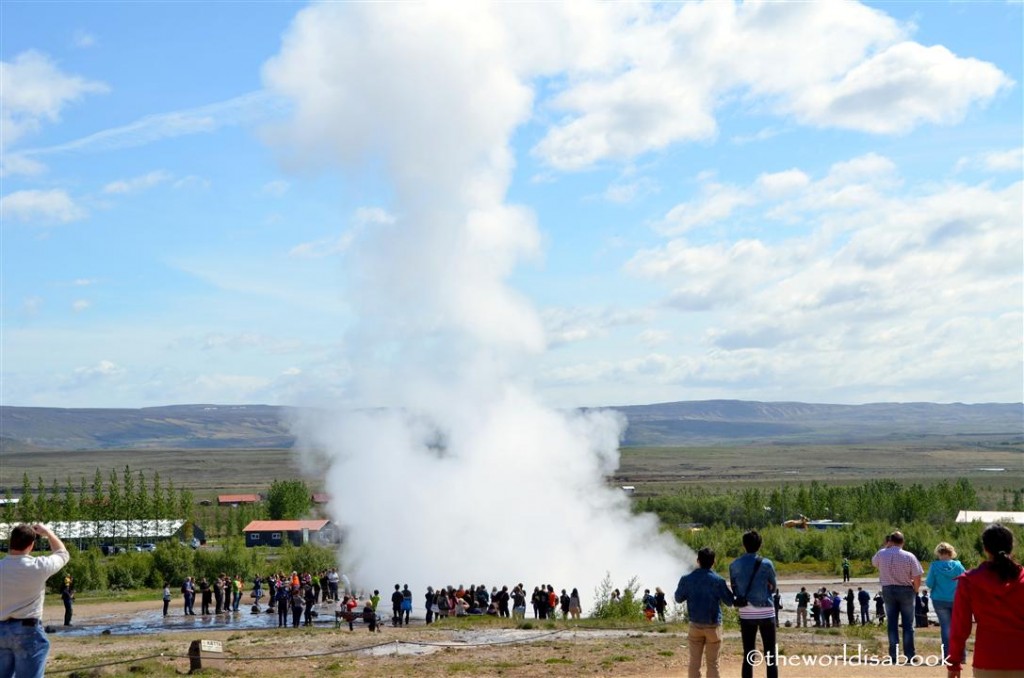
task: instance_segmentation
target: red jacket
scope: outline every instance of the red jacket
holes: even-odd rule
[[[966,641],[972,631],[972,615],[977,625],[972,666],[976,669],[993,670],[1024,670],[1024,654],[1021,650],[1024,646],[1024,568],[1015,580],[1003,583],[987,563],[959,577],[953,605],[949,647],[946,654],[951,657],[962,657],[964,652]]]

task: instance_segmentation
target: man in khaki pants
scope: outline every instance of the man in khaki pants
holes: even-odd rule
[[[700,678],[701,657],[706,657],[707,673],[708,678],[719,678],[719,655],[722,639],[722,624],[721,605],[733,606],[734,596],[723,578],[712,571],[716,556],[712,549],[706,547],[699,550],[697,556],[699,568],[681,578],[675,593],[676,603],[687,602],[688,614],[690,623],[688,633],[689,665],[688,678]]]

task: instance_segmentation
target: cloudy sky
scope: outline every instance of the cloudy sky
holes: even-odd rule
[[[0,3],[2,315],[2,404],[83,407],[205,403],[304,404],[318,399],[344,402],[375,324],[398,328],[421,308],[446,317],[486,344],[515,336],[529,356],[519,373],[548,403],[562,407],[716,398],[855,403],[882,401],[1020,401],[1022,392],[1022,5],[1018,3],[521,4],[47,3]],[[415,235],[423,217],[464,222],[473,247]],[[380,264],[395,283],[379,296],[369,269]]]

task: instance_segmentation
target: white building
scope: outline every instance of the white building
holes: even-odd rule
[[[1008,524],[1024,525],[1024,512],[1018,511],[977,511],[961,510],[957,516],[955,522],[962,523],[981,522],[987,524],[995,523]]]

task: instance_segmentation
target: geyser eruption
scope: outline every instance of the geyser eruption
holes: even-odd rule
[[[384,172],[392,192],[387,217],[359,233],[347,255],[355,322],[346,340],[352,377],[345,403],[329,416],[297,422],[301,447],[327,457],[332,516],[346,531],[344,560],[355,585],[388,591],[394,583],[410,583],[419,611],[425,586],[471,584],[576,587],[587,600],[608,571],[619,586],[635,574],[647,585],[670,589],[691,561],[672,537],[660,533],[654,517],[631,515],[627,498],[604,481],[619,463],[617,449],[623,422],[610,412],[564,413],[543,406],[519,373],[544,347],[543,331],[535,310],[505,283],[517,262],[538,252],[540,239],[530,211],[505,202],[514,161],[509,138],[530,116],[533,102],[530,80],[558,66],[537,58],[528,14],[511,21],[496,15],[502,9],[477,3],[323,4],[301,11],[287,34],[280,54],[265,66],[267,86],[294,100],[295,120],[273,136],[291,163],[338,163],[351,172],[366,167]]]

